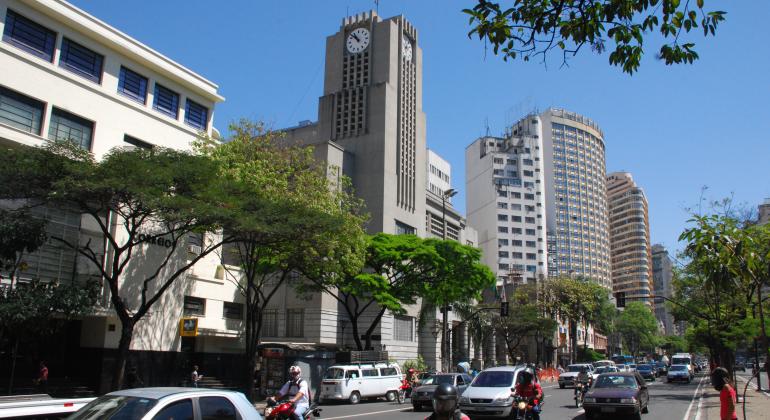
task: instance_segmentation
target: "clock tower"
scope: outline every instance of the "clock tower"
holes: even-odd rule
[[[419,47],[417,30],[402,16],[382,19],[372,11],[343,19],[339,31],[327,38],[323,95],[319,100],[318,122],[286,130],[287,137],[295,142],[314,145],[318,156],[341,168],[343,173],[352,179],[356,194],[364,200],[371,217],[368,232],[414,233],[425,237],[425,211],[426,159],[425,117],[422,108],[422,52]]]

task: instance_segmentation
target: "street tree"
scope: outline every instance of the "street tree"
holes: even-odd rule
[[[715,34],[718,24],[725,20],[726,12],[706,9],[704,0],[691,1],[669,0],[515,0],[511,6],[503,6],[497,1],[479,0],[473,8],[463,10],[469,17],[470,30],[469,37],[475,36],[492,46],[494,54],[501,54],[505,60],[520,58],[526,61],[539,58],[545,63],[548,53],[560,52],[563,66],[585,46],[598,54],[610,49],[609,64],[621,67],[623,72],[632,74],[638,70],[643,56],[645,39],[660,39],[662,43],[656,55],[667,65],[691,63],[700,58],[691,39],[694,33],[702,31],[704,37]]]
[[[627,304],[617,321],[617,330],[621,335],[625,344],[630,350],[631,354],[636,357],[641,350],[652,351],[658,343],[657,338],[657,322],[654,315],[649,307],[642,302],[636,301]]]
[[[520,350],[522,345],[533,339],[537,340],[538,337],[552,337],[556,330],[557,326],[556,320],[544,314],[537,300],[536,288],[524,286],[517,289],[514,294],[513,301],[514,313],[504,317],[497,314],[492,316],[492,325],[495,331],[503,339],[509,359],[515,362],[518,356],[525,356]]]
[[[110,301],[121,326],[112,389],[118,389],[122,386],[126,362],[136,326],[172,285],[198,261],[218,248],[223,241],[206,241],[197,255],[189,255],[186,248],[189,235],[215,231],[218,227],[218,203],[206,202],[210,181],[216,178],[215,166],[208,158],[162,148],[144,149],[114,149],[97,162],[92,155],[68,141],[50,142],[43,148],[25,147],[7,150],[0,157],[0,198],[20,201],[73,211],[83,216],[104,241],[73,241],[53,234],[50,238],[75,250],[101,278],[109,291]]]
[[[211,201],[222,203],[222,226],[230,242],[221,248],[223,266],[229,268],[230,278],[245,299],[245,358],[247,367],[243,376],[249,398],[254,399],[254,377],[262,331],[265,309],[277,291],[285,285],[287,278],[322,261],[339,264],[347,258],[355,260],[356,252],[362,256],[364,234],[362,224],[365,219],[358,200],[354,198],[344,184],[345,180],[335,180],[328,178],[326,166],[313,158],[312,149],[289,146],[280,143],[280,135],[267,129],[263,123],[244,120],[230,126],[231,137],[224,144],[202,138],[196,145],[198,152],[209,157],[217,164],[218,174]]]
[[[33,217],[28,210],[22,209],[17,210],[0,208],[0,280],[7,280],[9,288],[13,288],[17,278],[27,267],[26,258],[46,242],[47,238],[45,220]]]

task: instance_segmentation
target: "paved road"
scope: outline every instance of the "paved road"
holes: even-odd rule
[[[694,396],[700,395],[702,387],[708,386],[708,379],[703,376],[698,376],[692,384],[668,384],[661,380],[649,384],[650,398],[649,414],[642,416],[646,420],[692,420],[700,417],[698,410],[698,402]],[[427,411],[414,413],[408,399],[404,405],[380,401],[364,401],[357,405],[339,404],[324,405],[321,420],[348,419],[379,420],[408,419],[422,419],[431,414]],[[546,396],[546,404],[541,420],[585,420],[584,411],[574,407],[573,389],[560,389],[554,385],[546,385],[544,389]]]

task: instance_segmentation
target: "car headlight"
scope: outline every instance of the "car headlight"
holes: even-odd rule
[[[637,400],[635,399],[637,398],[633,397],[631,398],[622,398],[620,401],[620,403],[625,404],[635,404]]]
[[[509,404],[513,402],[513,397],[511,396],[502,396],[504,397],[499,397],[494,399],[493,403],[500,404]]]
[[[595,403],[596,401],[597,400],[593,397],[585,397],[584,400],[584,402],[591,403]]]
[[[462,404],[470,404],[470,399],[467,397],[463,396],[459,399],[459,403]]]

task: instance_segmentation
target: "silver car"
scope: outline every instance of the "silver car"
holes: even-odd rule
[[[506,366],[489,368],[478,374],[461,396],[459,403],[461,411],[470,416],[499,417],[510,417],[513,401],[510,390],[515,386],[518,375],[526,366],[520,366]]]
[[[94,400],[68,418],[72,420],[84,420],[110,418],[118,418],[124,420],[140,420],[158,418],[190,419],[197,418],[236,418],[244,420],[262,420],[261,416],[243,394],[238,392],[199,388],[141,388],[117,391],[107,394]],[[197,411],[198,417],[194,416]]]

